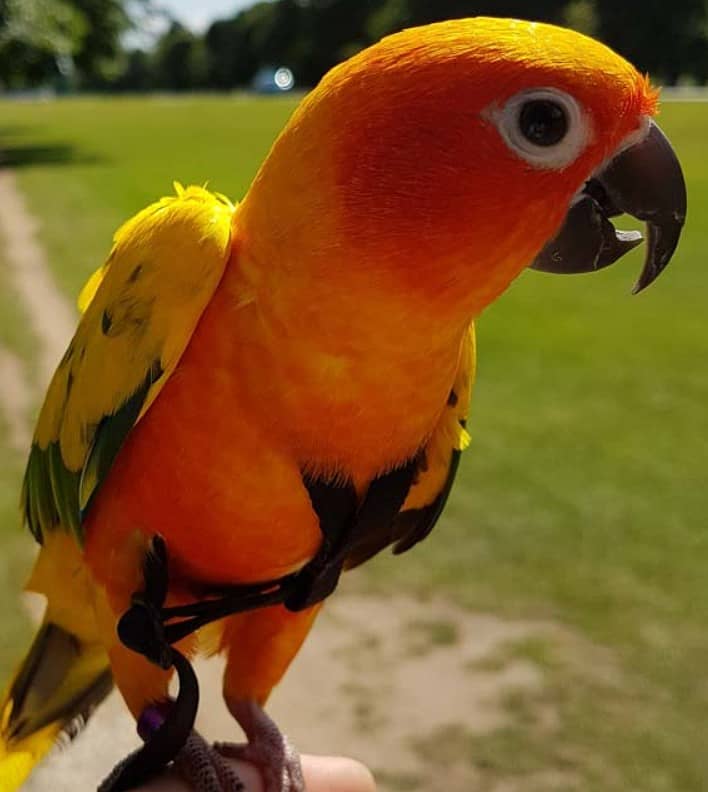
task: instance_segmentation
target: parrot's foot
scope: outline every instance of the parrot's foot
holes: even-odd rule
[[[172,767],[194,792],[244,792],[246,787],[235,770],[220,752],[210,745],[196,731],[192,731],[185,744],[174,758]],[[136,771],[136,759],[140,753],[136,751],[118,764],[100,786],[98,792],[120,792],[146,782],[152,777],[153,773],[145,774]],[[129,774],[130,778],[126,786],[126,778]]]
[[[214,747],[222,756],[250,762],[258,767],[263,777],[265,792],[306,792],[299,754],[273,721],[256,702],[243,700],[230,705],[230,710],[244,731],[249,741],[245,744],[215,743]]]
[[[182,749],[174,760],[174,767],[176,771],[186,782],[188,786],[196,792],[244,792],[245,786],[236,772],[220,752],[206,742],[197,732],[193,732]]]

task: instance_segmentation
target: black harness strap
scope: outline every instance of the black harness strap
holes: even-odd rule
[[[418,463],[414,458],[407,465],[374,479],[358,509],[355,489],[351,483],[340,483],[304,478],[314,509],[318,516],[323,536],[321,547],[315,557],[299,571],[275,580],[254,584],[230,586],[203,600],[180,606],[164,607],[168,586],[168,554],[164,538],[155,535],[143,564],[144,590],[133,594],[131,607],[120,618],[117,629],[119,638],[124,645],[164,669],[175,666],[180,684],[179,694],[170,707],[165,721],[144,746],[121,762],[100,788],[100,792],[121,792],[142,783],[171,761],[183,747],[193,727],[199,699],[198,683],[191,665],[172,645],[207,624],[234,614],[280,604],[292,611],[300,611],[322,601],[334,591],[349,553],[371,538],[372,532],[390,531],[394,519],[401,509],[416,475]]]
[[[168,588],[167,550],[163,537],[155,536],[144,563],[145,591],[136,593],[132,599],[132,607],[120,618],[117,633],[124,644],[164,668],[170,667],[168,647],[205,625],[230,615],[280,604],[293,611],[299,611],[322,601],[335,590],[347,556],[374,533],[388,530],[401,509],[417,471],[418,461],[414,458],[407,465],[380,476],[372,482],[360,506],[356,507],[356,493],[351,483],[331,483],[316,479],[304,479],[323,534],[323,541],[317,554],[299,571],[278,579],[252,584],[230,586],[221,590],[221,596],[215,596],[185,605],[167,608],[163,605]]]

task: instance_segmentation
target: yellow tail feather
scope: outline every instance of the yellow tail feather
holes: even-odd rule
[[[73,738],[93,710],[112,689],[112,679],[107,656],[101,644],[82,642],[78,637],[53,623],[44,621],[29,651],[0,703],[0,792],[15,792],[28,776],[33,768],[62,736]]]

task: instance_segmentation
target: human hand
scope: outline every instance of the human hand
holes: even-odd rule
[[[302,766],[307,792],[376,792],[376,786],[370,771],[363,765],[351,759],[338,757],[302,756]],[[135,792],[191,792],[185,783],[174,773],[168,771],[157,779]],[[245,786],[245,792],[263,792],[263,783],[257,768],[248,763],[233,760],[229,760],[237,771]]]

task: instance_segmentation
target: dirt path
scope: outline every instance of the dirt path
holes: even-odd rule
[[[68,301],[57,289],[50,271],[45,253],[37,238],[37,223],[28,210],[23,196],[18,187],[14,173],[8,169],[0,169],[0,237],[3,241],[5,258],[10,279],[10,287],[24,305],[31,324],[31,328],[39,343],[37,354],[37,368],[39,381],[42,387],[47,384],[73,333],[77,316]]]
[[[377,774],[381,790],[437,790],[443,773],[445,792],[474,792],[493,788],[482,783],[466,749],[451,754],[449,744],[454,735],[482,735],[504,727],[512,716],[506,703],[513,694],[543,692],[543,671],[531,661],[508,653],[509,646],[534,636],[560,635],[559,628],[548,624],[506,621],[492,616],[467,612],[443,600],[419,602],[409,597],[379,599],[353,592],[347,582],[323,611],[315,630],[272,700],[271,712],[303,752],[348,754],[364,760]],[[75,319],[72,309],[55,287],[43,252],[36,238],[37,223],[31,218],[11,172],[0,170],[0,233],[14,291],[22,302],[38,340],[38,383],[44,388],[72,333]],[[25,787],[26,792],[91,790],[114,763],[137,744],[134,727],[117,695],[112,695],[69,750],[56,752]],[[20,362],[0,349],[0,400],[10,427],[12,445],[26,447],[30,433],[24,417],[35,394],[23,377]],[[206,736],[223,739],[236,738],[234,723],[225,711],[219,694],[220,662],[210,661],[199,664],[203,693],[199,724]],[[499,792],[522,789],[515,784],[492,787]]]
[[[28,211],[24,198],[18,188],[14,172],[0,167],[0,241],[3,251],[4,274],[10,294],[21,301],[30,324],[28,331],[39,342],[35,364],[36,383],[29,382],[23,362],[13,353],[0,345],[0,414],[6,427],[11,448],[21,453],[27,452],[31,437],[30,416],[37,394],[43,392],[73,332],[75,325],[75,314],[69,303],[56,288],[43,250],[37,238],[37,223]]]
[[[509,621],[460,609],[443,600],[421,602],[406,596],[383,599],[349,592],[346,582],[324,609],[311,635],[269,705],[270,712],[303,752],[354,755],[375,770],[381,792],[401,790],[475,792],[488,789],[465,753],[456,747],[452,735],[480,736],[506,727],[514,716],[504,704],[512,696],[542,697],[544,689],[543,671],[530,660],[509,655],[508,648],[538,636],[573,641],[553,624]],[[133,725],[119,701],[113,696],[70,750],[59,753],[37,772],[25,792],[70,792],[93,789],[106,769],[138,744]],[[225,711],[219,692],[220,662],[213,659],[197,665],[203,689],[198,726],[207,737],[238,740],[238,729]]]

